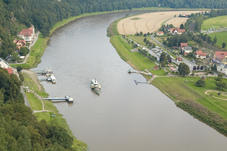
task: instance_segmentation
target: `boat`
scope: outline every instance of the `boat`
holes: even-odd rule
[[[92,79],[94,80],[91,80],[90,87],[97,95],[99,95],[101,90],[101,83],[100,85],[96,79]]]
[[[48,75],[47,81],[52,82],[54,84],[56,84],[56,79],[54,75],[52,73],[49,77]]]

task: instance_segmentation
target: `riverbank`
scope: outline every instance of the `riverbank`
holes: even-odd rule
[[[73,147],[75,150],[82,151],[86,151],[88,146],[84,143],[76,139],[74,135],[72,133],[66,121],[63,117],[58,111],[57,109],[52,102],[47,102],[42,100],[42,97],[47,97],[48,95],[45,91],[34,73],[28,70],[23,72],[24,80],[23,85],[25,89],[25,94],[29,102],[30,107],[33,111],[33,112],[39,121],[44,120],[49,123],[52,124],[65,128],[68,132],[74,139],[74,142]],[[67,19],[65,19],[55,24],[50,31],[50,35],[48,37],[44,37],[40,32],[38,39],[32,48],[25,64],[12,64],[13,67],[21,67],[24,69],[28,69],[36,67],[41,61],[41,58],[45,50],[52,35],[59,29],[81,18],[97,15],[105,14],[110,13],[114,13],[130,11],[132,10],[119,10],[121,11],[101,12],[89,13],[78,16],[71,17]],[[149,10],[151,9],[154,10],[171,10],[168,8],[146,8],[137,10]],[[138,9],[133,9],[136,10]]]
[[[58,111],[54,104],[50,101],[45,101],[41,99],[44,97],[48,97],[48,94],[47,94],[37,78],[36,74],[31,71],[27,70],[23,70],[22,72],[24,79],[23,85],[26,97],[27,97],[31,110],[32,108],[33,113],[39,122],[40,121],[44,120],[49,124],[54,125],[60,127],[62,127],[67,130],[70,135],[70,136],[74,138],[73,148],[76,150],[81,151],[86,151],[87,149],[87,145],[77,139],[76,138],[72,133],[66,121],[63,117]]]
[[[227,102],[219,99],[215,99],[211,96],[206,95],[204,91],[216,89],[215,84],[215,78],[206,79],[206,85],[203,89],[195,86],[195,82],[200,78],[196,77],[185,77],[187,78],[179,77],[159,77],[152,80],[152,84],[174,101],[176,105],[190,114],[199,120],[203,122],[212,127],[227,137]],[[130,52],[131,48],[127,41],[118,33],[117,29],[117,25],[119,20],[113,22],[108,29],[108,34],[110,38],[110,41],[118,53],[120,57],[134,68],[140,70],[148,69],[152,67],[153,62],[142,55],[135,52]],[[156,75],[161,74],[151,70],[149,71]]]

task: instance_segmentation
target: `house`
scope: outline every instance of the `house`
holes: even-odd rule
[[[22,38],[24,40],[29,43],[30,43],[34,40],[35,34],[35,30],[34,26],[29,27],[31,28],[23,29],[18,35],[18,37]]]
[[[197,57],[195,58],[201,59],[205,59],[207,57],[207,53],[206,53],[201,50],[197,50],[195,54],[197,54],[195,56]]]
[[[159,36],[163,36],[164,34],[164,32],[162,31],[160,31],[156,33],[158,37]]]
[[[171,28],[168,30],[172,35],[176,35],[176,34],[180,35],[184,33],[185,32],[187,31],[185,29],[175,28]]]
[[[180,47],[181,49],[188,46],[188,43],[180,43]]]
[[[170,28],[167,30],[171,33],[173,33],[175,29],[176,28]]]
[[[14,72],[12,68],[8,68],[4,69],[9,73],[7,74],[11,74],[10,75],[14,73]]]
[[[192,47],[188,46],[188,43],[180,43],[180,49],[183,54],[186,55],[193,52]]]
[[[26,46],[26,41],[24,40],[14,40],[14,42],[16,45],[17,49],[21,50],[20,49],[20,48]]]
[[[186,30],[184,29],[177,28],[176,31],[177,29],[177,34],[180,35],[186,32]]]
[[[11,68],[7,62],[0,58],[0,68],[2,68],[6,70],[9,74],[13,74],[14,72],[13,68]]]
[[[182,51],[184,55],[188,55],[188,54],[193,52],[192,47],[188,46],[187,47],[183,47],[182,50]]]
[[[217,66],[217,71],[222,73],[226,75],[227,75],[227,64],[220,64],[218,65]]]
[[[227,64],[227,51],[216,51],[214,55],[214,60],[219,63]]]

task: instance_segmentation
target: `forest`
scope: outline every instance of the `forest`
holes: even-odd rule
[[[73,138],[71,137],[65,129],[55,125],[48,124],[44,121],[38,122],[35,117],[32,113],[31,109],[25,106],[24,103],[23,97],[20,91],[21,82],[16,75],[9,75],[8,72],[3,69],[0,69],[0,135],[0,151],[32,151],[30,150],[38,151],[44,150],[53,151],[72,151]]]
[[[182,8],[227,8],[227,0],[0,0],[0,11],[1,9],[0,18],[1,21],[0,26],[0,57],[5,58],[13,53],[15,49],[15,45],[12,43],[13,39],[22,28],[26,26],[34,25],[36,29],[42,32],[44,36],[48,36],[51,28],[55,23],[63,19],[73,16],[79,15],[83,13],[102,11],[107,11],[125,9],[139,8],[146,7],[159,7]]]

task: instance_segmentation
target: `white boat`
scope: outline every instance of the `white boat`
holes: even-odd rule
[[[56,84],[56,79],[54,75],[52,73],[47,79],[47,81],[52,82],[54,84]]]
[[[100,85],[96,79],[92,79],[94,80],[91,80],[90,87],[95,93],[99,95],[101,90],[101,83]]]

